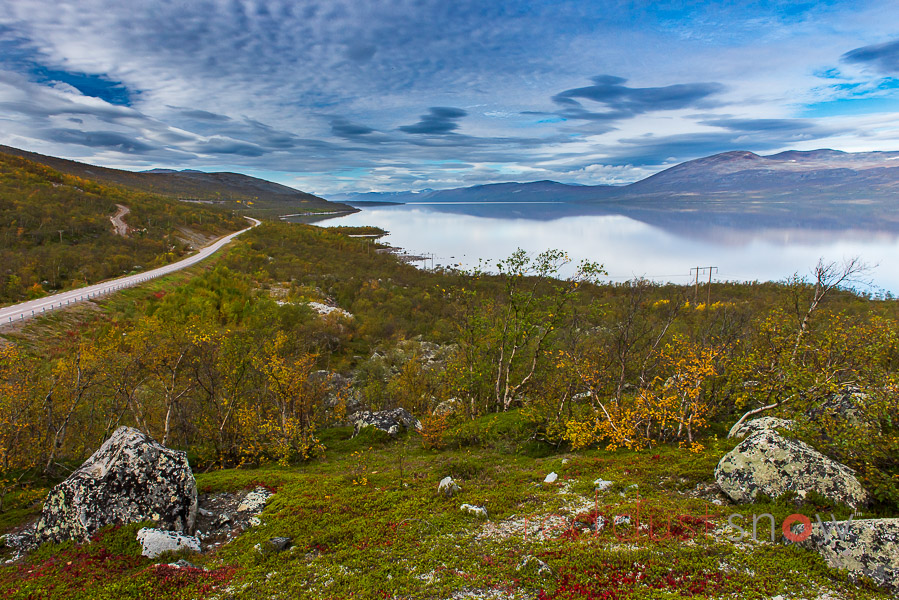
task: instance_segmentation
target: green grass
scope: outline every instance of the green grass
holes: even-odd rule
[[[507,598],[601,598],[602,591],[614,591],[610,598],[725,598],[816,597],[809,590],[830,590],[839,598],[888,598],[887,594],[853,583],[827,567],[814,552],[779,544],[747,542],[737,547],[716,535],[704,535],[699,515],[707,515],[716,528],[725,523],[727,513],[773,513],[779,524],[786,515],[803,510],[778,501],[738,507],[720,506],[688,494],[698,484],[711,482],[714,465],[730,444],[710,438],[705,452],[694,455],[669,446],[645,452],[599,450],[537,457],[515,450],[511,441],[502,449],[471,446],[440,451],[424,449],[415,433],[395,440],[369,433],[350,440],[351,428],[337,428],[321,432],[328,449],[322,458],[297,466],[226,470],[196,475],[203,492],[236,491],[263,484],[277,491],[264,511],[261,524],[215,552],[186,558],[210,571],[179,571],[160,566],[176,556],[151,560],[138,556],[134,525],[105,531],[90,544],[47,545],[22,564],[0,567],[0,586],[9,598],[294,598],[448,598],[461,590],[505,592]],[[578,535],[571,532],[572,518],[582,522],[639,512],[643,524],[673,522],[674,539],[653,542],[645,532],[626,525]],[[547,524],[543,531],[517,534],[507,539],[483,537],[484,520],[459,511],[461,502],[486,506],[492,525],[511,521]],[[255,546],[280,535],[293,538],[295,548],[281,553],[260,553]],[[463,488],[461,494],[451,499],[437,494],[438,481],[451,474]],[[594,495],[592,482],[599,477],[616,482],[609,490]],[[547,563],[553,574],[540,573],[536,561],[517,569],[529,555]],[[559,486],[541,483],[550,470],[560,474]],[[579,501],[582,509],[571,513],[566,507]],[[553,523],[552,514],[566,519]]]

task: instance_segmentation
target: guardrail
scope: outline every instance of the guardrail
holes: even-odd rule
[[[80,302],[107,295],[112,292],[131,287],[159,277],[169,273],[161,273],[159,274],[146,276],[133,281],[120,283],[103,289],[71,297],[58,302],[54,302],[40,308],[22,312],[18,316],[14,315],[8,316],[7,323],[11,323],[27,319]]]

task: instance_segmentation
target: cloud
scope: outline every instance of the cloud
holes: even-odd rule
[[[411,125],[401,126],[398,129],[406,133],[413,134],[420,134],[439,135],[451,133],[457,129],[459,125],[457,121],[468,115],[467,111],[458,108],[446,107],[431,107],[428,114],[422,115],[419,122]]]
[[[627,79],[609,75],[600,75],[592,78],[593,85],[579,88],[569,89],[553,96],[552,100],[564,108],[559,114],[565,118],[591,120],[621,120],[650,112],[710,106],[710,98],[724,91],[726,87],[718,83],[697,83],[677,84],[660,87],[634,88],[625,86]],[[603,105],[606,110],[602,112],[587,111],[579,100],[588,100]]]
[[[85,131],[68,128],[53,128],[43,132],[46,139],[65,144],[71,144],[118,151],[128,153],[139,154],[148,153],[157,147],[118,132],[108,131]]]
[[[331,132],[338,136],[349,139],[353,139],[376,132],[373,128],[364,125],[353,123],[344,118],[336,118],[331,121]]]
[[[841,58],[844,62],[855,63],[868,64],[885,73],[899,73],[899,40],[867,46],[854,49],[844,54]]]

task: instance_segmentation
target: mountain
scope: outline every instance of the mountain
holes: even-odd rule
[[[899,152],[881,152],[849,153],[826,149],[810,151],[788,151],[768,156],[763,156],[743,151],[728,152],[686,162],[622,188],[623,197],[654,196],[663,195],[669,197],[696,195],[764,194],[769,197],[784,196],[874,198],[889,196],[899,191]]]
[[[592,205],[610,214],[621,214],[647,221],[660,218],[659,213],[702,213],[705,217],[726,222],[737,222],[750,216],[755,223],[762,221],[796,227],[814,221],[823,228],[848,221],[856,225],[872,226],[884,222],[899,226],[899,152],[876,152],[850,153],[828,149],[809,151],[788,151],[766,156],[746,151],[732,151],[684,162],[632,184],[620,186],[581,186],[550,181],[500,183],[455,189],[363,194],[347,197],[346,202],[385,201],[400,203],[466,203],[560,202]]]
[[[137,172],[101,167],[64,159],[42,155],[18,149],[0,145],[0,152],[24,158],[50,167],[60,172],[97,181],[152,193],[180,200],[224,205],[233,210],[264,217],[274,217],[280,214],[310,212],[354,211],[350,206],[334,202],[276,183],[242,174],[225,172],[209,173],[193,170],[155,169],[143,172]]]

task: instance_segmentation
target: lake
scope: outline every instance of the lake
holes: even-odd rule
[[[455,266],[469,268],[478,266],[480,258],[493,263],[520,248],[535,253],[552,248],[566,251],[573,260],[588,259],[602,263],[613,281],[623,281],[637,277],[686,284],[695,280],[690,267],[718,267],[712,281],[780,281],[795,273],[807,276],[820,258],[833,262],[856,256],[874,266],[868,276],[872,286],[858,285],[857,289],[877,293],[899,293],[899,263],[892,259],[899,254],[899,235],[894,231],[872,231],[831,224],[810,225],[770,216],[735,214],[705,214],[693,212],[631,211],[627,215],[596,206],[561,203],[508,203],[428,203],[365,207],[359,212],[317,222],[323,226],[346,226],[374,225],[390,232],[382,241],[430,259],[417,263],[421,266]],[[708,278],[707,270],[700,280]]]

